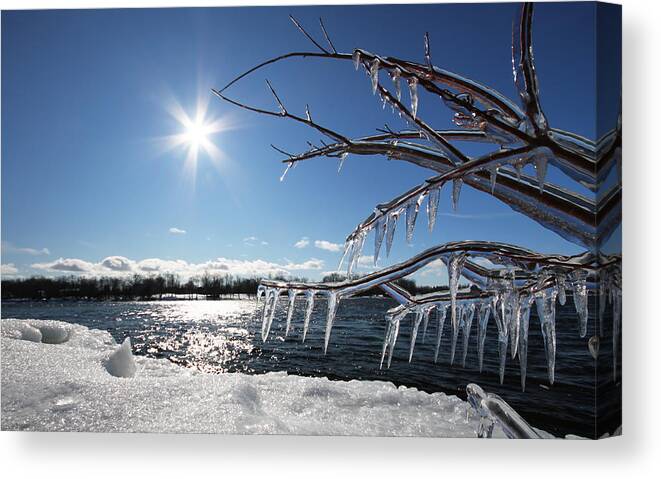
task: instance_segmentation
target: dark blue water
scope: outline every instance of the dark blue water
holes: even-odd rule
[[[473,324],[465,369],[458,364],[449,365],[450,335],[449,318],[446,322],[438,363],[433,362],[436,328],[435,316],[432,312],[425,340],[420,330],[412,364],[408,362],[411,322],[403,323],[390,369],[378,369],[385,330],[384,312],[395,303],[382,298],[355,298],[343,300],[340,304],[327,355],[323,354],[326,302],[317,300],[306,342],[300,342],[305,300],[297,301],[293,332],[284,339],[284,307],[277,312],[270,338],[264,345],[260,339],[261,324],[252,301],[106,302],[2,302],[2,317],[62,320],[109,331],[118,342],[130,335],[135,353],[155,358],[164,358],[181,365],[212,373],[235,372],[255,374],[273,371],[285,371],[294,374],[346,380],[355,379],[384,380],[430,392],[440,391],[465,397],[465,386],[472,382],[479,384],[487,391],[499,394],[535,426],[557,435],[574,434],[590,437],[614,430],[621,422],[621,371],[616,382],[612,378],[612,354],[610,338],[610,315],[606,319],[606,334],[602,339],[599,361],[592,359],[586,340],[596,332],[595,320],[591,316],[586,339],[577,334],[577,320],[572,298],[568,297],[566,306],[557,305],[557,359],[554,385],[549,386],[542,338],[534,306],[530,321],[528,370],[525,394],[521,392],[518,360],[509,357],[504,384],[499,383],[496,325],[490,320],[486,340],[483,372],[479,373],[477,359],[477,320]],[[595,416],[596,403],[600,403],[599,422]],[[461,363],[461,335],[457,355]]]

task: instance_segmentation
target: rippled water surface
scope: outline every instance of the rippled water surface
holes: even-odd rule
[[[544,351],[538,320],[533,308],[530,323],[528,374],[525,393],[521,392],[518,360],[509,357],[504,385],[500,385],[498,377],[497,332],[493,319],[489,324],[485,348],[484,369],[481,374],[477,368],[477,320],[473,324],[465,368],[449,365],[450,334],[449,321],[446,322],[438,363],[433,362],[436,326],[433,312],[426,335],[420,331],[412,363],[408,362],[411,322],[403,324],[390,369],[378,369],[385,330],[384,312],[395,303],[382,298],[354,298],[341,301],[327,355],[322,354],[326,304],[324,300],[317,300],[306,342],[301,344],[304,299],[297,300],[293,331],[284,338],[285,308],[278,310],[270,337],[265,344],[260,340],[261,322],[256,313],[254,300],[123,302],[2,302],[2,317],[62,320],[109,331],[118,342],[130,335],[135,353],[155,358],[164,358],[181,365],[212,373],[229,372],[257,373],[281,371],[302,375],[326,376],[332,379],[368,379],[385,380],[431,392],[441,391],[463,397],[466,384],[473,382],[480,384],[485,390],[499,394],[534,425],[559,435],[570,433],[593,437],[595,431],[595,380],[599,383],[602,423],[598,433],[614,430],[621,423],[621,410],[615,395],[621,394],[620,375],[615,383],[612,378],[611,347],[607,333],[602,342],[599,366],[587,349],[587,339],[577,335],[577,321],[570,296],[565,307],[558,306],[556,382],[552,387],[548,383]],[[588,337],[595,333],[595,320],[590,318]],[[461,335],[458,345],[459,364],[461,357]]]

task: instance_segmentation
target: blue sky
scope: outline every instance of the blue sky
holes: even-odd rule
[[[222,86],[235,75],[268,58],[291,51],[308,51],[314,49],[287,19],[290,13],[317,34],[317,20],[321,15],[339,51],[350,51],[358,47],[381,54],[423,61],[423,34],[430,31],[433,61],[438,66],[471,77],[515,98],[510,54],[511,28],[517,4],[462,5],[104,10],[2,12],[2,264],[6,275],[81,273],[114,274],[171,270],[186,274],[216,269],[245,275],[285,272],[314,279],[336,268],[341,254],[335,246],[379,204],[432,176],[428,170],[378,157],[349,157],[338,176],[336,159],[320,159],[299,165],[280,183],[282,156],[268,147],[271,142],[289,151],[304,151],[307,139],[317,143],[320,135],[300,125],[243,111],[212,97],[209,89]],[[324,60],[292,60],[263,70],[227,91],[228,95],[261,107],[276,108],[263,80],[268,77],[291,112],[303,114],[306,102],[316,120],[349,136],[368,135],[387,122],[392,128],[404,128],[400,119],[371,95],[368,78],[350,63]],[[537,5],[534,44],[544,110],[553,126],[595,138],[594,5],[587,3]],[[435,232],[429,235],[424,214],[419,219],[413,245],[406,245],[400,223],[390,259],[379,264],[399,261],[434,244],[463,239],[498,240],[549,252],[575,253],[581,250],[488,196],[464,187],[457,213],[451,210],[448,190],[443,192]],[[222,154],[215,159],[200,153],[194,174],[186,165],[186,148],[166,151],[164,137],[180,134],[186,129],[168,113],[176,103],[192,117],[200,104],[208,103],[206,118],[219,120],[227,128],[208,137]],[[437,99],[422,94],[419,115],[438,128],[450,127],[450,113]],[[550,170],[549,179],[567,184],[560,174]],[[438,280],[433,274],[420,279],[426,283]],[[373,254],[370,236],[364,254]]]

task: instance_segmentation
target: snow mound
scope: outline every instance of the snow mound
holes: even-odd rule
[[[88,329],[80,325],[38,320],[2,320],[2,371],[1,406],[3,430],[262,434],[464,437],[475,437],[480,420],[468,404],[456,397],[438,393],[429,394],[412,388],[396,387],[391,383],[376,381],[334,381],[276,373],[258,375],[232,374],[205,374],[175,365],[166,360],[158,360],[132,355],[129,340],[118,346],[107,332]],[[25,340],[38,337],[28,326],[43,334],[46,326],[50,334],[55,330],[66,331],[68,340],[57,345]],[[502,430],[496,427],[493,437],[504,437]]]
[[[109,357],[105,364],[106,370],[112,375],[116,377],[131,378],[135,376],[136,370],[136,365],[132,354],[130,338],[127,337],[119,348],[116,349]]]

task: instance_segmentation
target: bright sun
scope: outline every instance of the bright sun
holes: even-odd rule
[[[179,103],[173,99],[167,106],[168,113],[180,124],[181,128],[179,133],[165,137],[167,150],[183,149],[186,153],[184,168],[188,174],[195,178],[199,159],[202,153],[209,158],[214,166],[220,169],[225,156],[213,141],[213,137],[218,133],[232,129],[233,125],[225,118],[214,118],[207,115],[208,100],[199,100],[194,116],[186,113]]]

